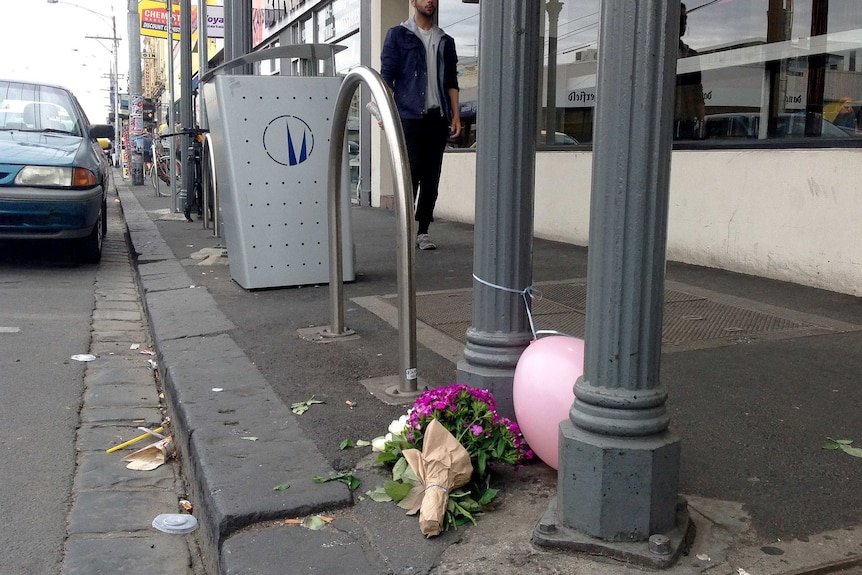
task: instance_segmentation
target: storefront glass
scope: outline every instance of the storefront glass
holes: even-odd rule
[[[689,0],[680,47],[674,127],[675,140],[694,144],[718,146],[740,144],[795,145],[815,137],[825,145],[862,145],[862,9],[858,0]],[[554,145],[576,142],[588,145],[593,139],[592,122],[596,102],[595,77],[597,68],[600,0],[546,0],[540,127],[548,133],[555,132]],[[479,4],[465,4],[459,0],[440,0],[439,25],[456,39],[462,85],[462,113],[467,112],[471,136],[475,134],[475,105],[477,86]],[[547,70],[553,73],[549,96]]]

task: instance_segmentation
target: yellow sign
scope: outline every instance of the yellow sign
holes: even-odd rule
[[[154,0],[140,0],[138,5],[141,35],[167,39],[167,32],[168,26],[166,2]],[[180,40],[180,5],[172,4],[172,33],[174,40]],[[197,6],[193,5],[191,9],[191,16],[192,32],[195,33],[197,29]]]

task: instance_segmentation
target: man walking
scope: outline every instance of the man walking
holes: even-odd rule
[[[384,41],[381,57],[381,76],[392,91],[397,109],[402,122],[412,179],[413,190],[416,201],[415,218],[418,223],[416,241],[420,250],[432,250],[437,247],[430,239],[428,233],[437,197],[444,150],[448,139],[457,137],[461,130],[459,107],[459,89],[456,70],[457,58],[454,39],[434,24],[433,19],[438,7],[438,0],[410,0],[411,5],[414,9],[414,17],[389,30]]]

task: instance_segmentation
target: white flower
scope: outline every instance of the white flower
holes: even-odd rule
[[[407,415],[402,415],[399,419],[395,420],[389,425],[388,430],[391,434],[404,438],[404,433],[407,428]]]
[[[386,449],[386,443],[392,440],[393,437],[391,433],[387,433],[386,436],[380,436],[372,439],[371,443],[373,452],[384,452]]]

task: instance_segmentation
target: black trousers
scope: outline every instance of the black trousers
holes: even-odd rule
[[[415,218],[419,224],[418,233],[426,233],[428,226],[433,220],[433,213],[437,198],[443,155],[449,135],[449,124],[446,118],[438,114],[425,116],[421,119],[402,119],[403,128],[411,173],[414,198],[416,203]]]

